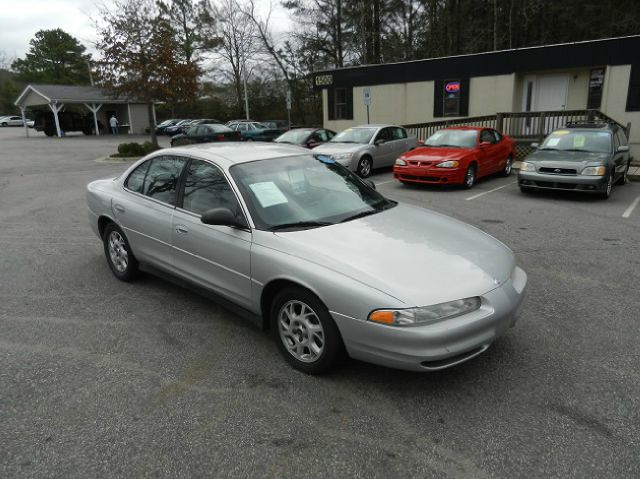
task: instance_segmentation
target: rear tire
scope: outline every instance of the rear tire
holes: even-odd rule
[[[346,356],[345,350],[340,333],[327,308],[317,297],[305,289],[294,287],[282,289],[275,297],[272,303],[270,312],[271,330],[275,341],[281,353],[287,362],[296,369],[308,374],[322,374],[335,368]]]
[[[128,241],[122,230],[115,223],[109,223],[105,228],[103,234],[103,240],[105,255],[109,266],[115,276],[120,280],[125,282],[129,282],[135,279],[138,274],[138,263],[132,252]]]

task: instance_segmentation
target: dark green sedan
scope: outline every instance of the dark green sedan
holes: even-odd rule
[[[239,141],[242,139],[240,133],[220,124],[200,124],[192,127],[185,133],[176,135],[171,138],[171,146],[180,146],[199,143],[204,143],[224,141]]]
[[[575,191],[598,194],[603,198],[609,198],[614,184],[623,184],[627,182],[627,173],[630,162],[629,148],[625,132],[619,125],[612,123],[580,122],[582,123],[570,123],[564,128],[552,132],[541,145],[531,144],[536,150],[522,162],[518,175],[518,183],[522,192],[530,192],[536,190],[554,190]]]

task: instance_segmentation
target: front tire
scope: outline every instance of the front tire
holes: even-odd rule
[[[469,189],[473,187],[476,181],[477,169],[475,164],[471,164],[467,169],[466,173],[465,174],[463,186],[465,189]]]
[[[612,171],[608,177],[608,179],[605,191],[601,194],[601,198],[605,200],[609,198],[611,194],[613,188],[614,180],[614,171]]]
[[[511,173],[513,165],[513,158],[510,154],[505,161],[505,165],[501,173],[503,177],[508,177]]]
[[[323,303],[314,295],[308,291],[300,288],[293,287],[284,289],[277,294],[272,303],[270,314],[271,322],[271,329],[278,348],[288,363],[296,369],[308,374],[321,374],[329,371],[337,366],[343,359],[345,355],[345,351],[341,336],[337,327]]]
[[[121,229],[113,223],[109,223],[105,228],[103,235],[104,250],[108,264],[114,275],[121,281],[130,282],[138,275],[138,263],[133,254],[127,239]]]
[[[372,169],[372,161],[370,157],[365,155],[358,162],[356,171],[358,175],[362,178],[366,178],[371,175]]]

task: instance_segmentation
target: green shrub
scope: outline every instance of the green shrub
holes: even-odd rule
[[[112,156],[127,157],[134,157],[143,156],[157,149],[149,142],[145,142],[144,144],[140,144],[135,142],[130,143],[123,143],[118,145],[118,154]]]
[[[148,154],[159,149],[161,149],[160,148],[153,145],[150,141],[147,141],[142,144],[142,147],[144,151],[144,155]]]

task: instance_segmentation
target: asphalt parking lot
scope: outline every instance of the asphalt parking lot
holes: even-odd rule
[[[373,175],[379,190],[391,198],[439,211],[473,224],[511,246],[529,277],[529,300],[517,326],[482,355],[458,367],[434,373],[408,373],[352,361],[330,376],[310,377],[289,368],[268,336],[212,301],[149,275],[129,285],[115,279],[106,265],[101,243],[88,226],[84,190],[87,181],[119,174],[127,164],[98,162],[94,159],[113,152],[118,140],[71,135],[61,140],[37,134],[26,140],[20,128],[0,128],[0,462],[0,477],[123,477],[385,477],[457,478],[576,477],[640,477],[640,208],[631,208],[640,194],[640,182],[617,187],[609,200],[561,194],[521,195],[514,177],[485,179],[471,189],[401,186],[387,170]]]

